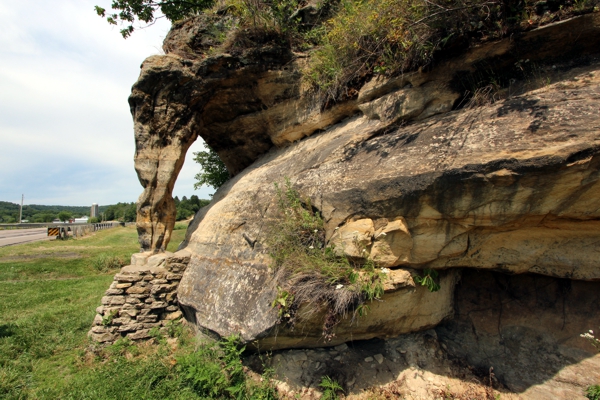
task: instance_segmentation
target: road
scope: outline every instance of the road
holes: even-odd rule
[[[49,238],[47,235],[47,228],[35,228],[31,229],[20,229],[0,230],[0,247],[36,241],[53,239],[54,237]]]

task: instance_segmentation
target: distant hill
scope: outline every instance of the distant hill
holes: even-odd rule
[[[90,216],[91,206],[74,206],[38,205],[32,204],[30,205],[24,205],[22,219],[31,222],[50,222],[57,217],[58,213],[64,211],[71,213],[74,218],[84,216]],[[99,213],[104,216],[104,220],[118,220],[126,222],[133,222],[136,218],[136,202],[121,202],[111,205],[103,205],[99,206]],[[179,220],[187,218],[195,213],[200,208],[209,203],[209,200],[199,199],[196,195],[192,195],[189,200],[184,196],[180,201],[178,197],[174,197],[177,208],[177,219]],[[18,221],[20,204],[10,202],[0,201],[0,223],[14,223]]]

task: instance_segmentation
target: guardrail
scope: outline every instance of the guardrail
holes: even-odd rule
[[[90,225],[99,226],[103,227],[95,230],[106,229],[107,227],[126,226],[132,223],[112,222],[104,222],[102,223],[91,224],[81,223],[32,223],[10,224],[0,224],[0,229],[23,229],[40,228],[53,227],[51,228],[70,227],[68,228],[77,227]]]
[[[108,229],[120,226],[126,226],[126,223],[114,222],[105,222],[103,223],[88,224],[62,223],[58,224],[50,223],[4,224],[0,224],[0,229],[22,229],[47,228],[47,236],[54,236],[59,239],[63,239],[70,235],[74,237],[81,237],[92,232]]]

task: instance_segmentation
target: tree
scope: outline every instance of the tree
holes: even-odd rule
[[[214,0],[113,0],[111,6],[112,12],[107,14],[106,8],[95,6],[95,10],[98,15],[106,19],[109,24],[114,25],[120,24],[126,26],[120,32],[124,38],[129,37],[135,29],[133,25],[136,19],[147,24],[151,24],[159,17],[155,17],[155,13],[160,11],[169,21],[176,21],[192,14],[198,13],[210,7],[214,4]]]
[[[58,213],[58,219],[62,221],[63,222],[65,222],[71,219],[72,218],[72,214],[66,211],[62,211]]]
[[[230,177],[229,173],[225,165],[214,150],[207,146],[208,151],[194,152],[195,158],[193,160],[200,164],[202,171],[194,176],[197,182],[194,185],[194,189],[198,189],[203,185],[207,185],[217,189],[227,181]]]

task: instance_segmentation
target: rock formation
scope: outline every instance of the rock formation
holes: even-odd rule
[[[173,187],[190,145],[200,136],[218,153],[232,175],[237,174],[274,146],[281,147],[329,127],[344,118],[360,113],[385,123],[421,119],[451,110],[456,100],[461,96],[465,82],[469,82],[492,65],[498,70],[512,67],[525,59],[531,62],[585,53],[598,47],[597,14],[592,14],[527,33],[522,36],[484,45],[427,73],[414,73],[383,81],[375,79],[365,85],[356,98],[323,110],[310,93],[302,89],[300,71],[306,60],[306,55],[295,53],[284,47],[266,46],[241,50],[234,54],[220,54],[208,57],[207,52],[212,43],[208,34],[206,16],[201,16],[176,24],[164,41],[165,56],[151,56],[142,64],[140,77],[133,87],[129,102],[133,117],[136,144],[135,167],[144,190],[138,201],[138,229],[142,251],[160,251],[166,248],[174,222]]]
[[[174,224],[173,186],[189,146],[199,135],[221,156],[233,178],[216,192],[210,205],[197,212],[180,247],[192,255],[177,291],[184,314],[201,331],[222,336],[240,334],[243,340],[261,349],[329,346],[360,339],[383,338],[434,328],[450,353],[479,366],[489,364],[488,348],[513,355],[499,357],[500,375],[518,392],[552,375],[551,367],[546,373],[515,376],[510,368],[532,368],[518,359],[518,352],[536,350],[526,339],[531,334],[545,343],[540,348],[551,348],[584,330],[583,315],[564,319],[561,333],[545,335],[530,322],[541,305],[529,297],[523,304],[532,309],[506,317],[502,307],[496,328],[474,320],[473,302],[498,312],[483,291],[472,291],[506,275],[540,276],[552,285],[579,280],[573,286],[588,294],[599,289],[600,271],[600,74],[600,14],[594,13],[539,29],[495,43],[488,43],[429,69],[389,79],[373,78],[351,99],[323,110],[301,83],[300,72],[306,56],[275,45],[248,49],[232,54],[206,55],[210,42],[201,16],[176,24],[165,41],[166,55],[147,58],[130,97],[136,137],[136,170],[144,189],[138,204],[138,229],[142,251],[164,251]],[[278,216],[275,184],[286,180],[324,216],[327,243],[334,244],[337,252],[354,259],[365,255],[392,273],[381,302],[370,302],[367,317],[344,316],[327,342],[322,336],[323,310],[300,309],[295,327],[283,325],[272,305],[280,283],[269,254],[267,235]],[[469,83],[489,70],[510,74],[527,62],[539,64],[536,89],[521,80],[494,94],[494,100],[473,96],[481,105],[464,107],[464,92]],[[564,365],[591,357],[590,348],[571,342],[552,354]],[[425,269],[439,270],[441,290],[432,294],[413,280]],[[555,313],[539,326],[558,329]],[[562,311],[581,303],[564,295]],[[600,315],[597,302],[585,313]]]

